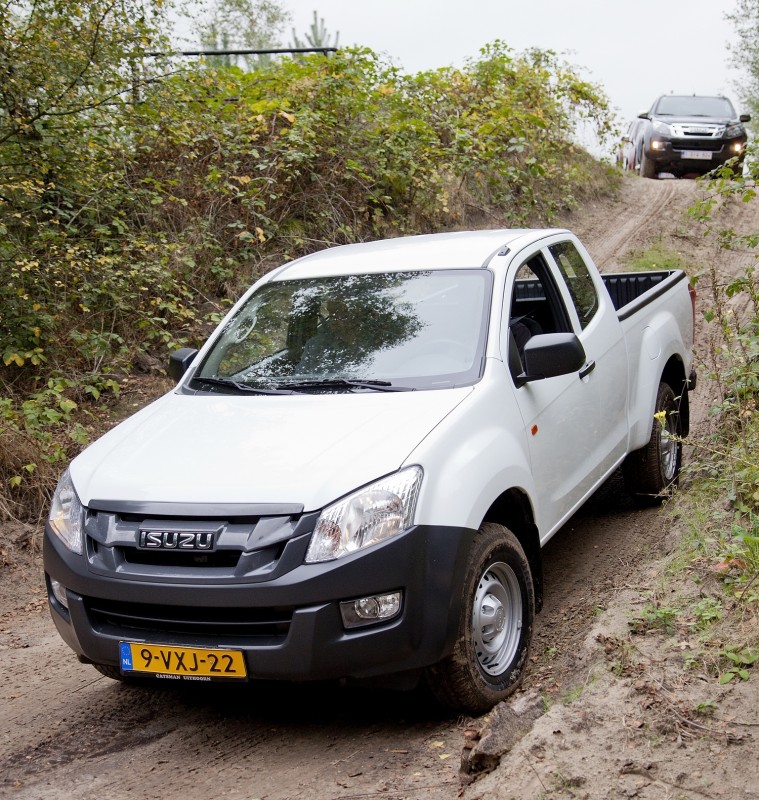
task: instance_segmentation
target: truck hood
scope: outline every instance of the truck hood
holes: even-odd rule
[[[474,389],[464,388],[414,392],[273,396],[165,395],[97,440],[70,464],[73,483],[84,505],[107,502],[236,503],[301,504],[306,512],[318,509],[346,493],[400,468],[419,442]]]

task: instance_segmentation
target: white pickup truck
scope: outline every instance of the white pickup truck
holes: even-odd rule
[[[82,660],[119,681],[393,679],[399,686],[423,681],[443,705],[476,714],[513,693],[525,672],[533,622],[542,600],[541,547],[621,464],[631,493],[647,501],[663,496],[678,479],[693,378],[694,298],[684,271],[600,275],[580,241],[566,229],[455,232],[336,247],[295,260],[265,275],[239,300],[200,351],[181,349],[170,360],[177,387],[112,430],[73,460],[54,493],[44,539],[44,562],[51,614],[61,635]]]

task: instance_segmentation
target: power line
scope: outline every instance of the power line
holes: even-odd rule
[[[205,49],[182,51],[158,52],[150,52],[143,54],[147,57],[208,56],[251,55],[316,53],[326,54],[336,52],[338,48],[332,47],[323,47],[321,48],[288,48],[266,49],[245,49],[223,50],[205,50]]]

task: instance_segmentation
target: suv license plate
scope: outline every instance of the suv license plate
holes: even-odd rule
[[[708,151],[682,151],[682,158],[692,160],[712,160],[712,153]]]
[[[209,681],[247,680],[247,672],[244,654],[236,650],[181,647],[129,642],[120,642],[120,667],[122,674],[146,674],[164,678]]]

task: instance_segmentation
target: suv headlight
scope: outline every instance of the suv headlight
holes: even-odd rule
[[[316,563],[340,558],[404,532],[412,525],[414,512],[423,474],[421,467],[414,466],[375,482],[325,508],[317,521],[305,559],[306,563]]]
[[[731,138],[743,135],[745,132],[742,124],[737,123],[732,125],[727,126],[724,132],[724,138]]]
[[[658,133],[667,136],[672,136],[672,130],[669,124],[660,121],[654,121],[652,124],[653,130]]]
[[[68,549],[77,554],[83,554],[83,520],[84,512],[83,507],[73,486],[68,468],[62,476],[54,493],[51,504],[49,516],[49,523],[51,529]]]

